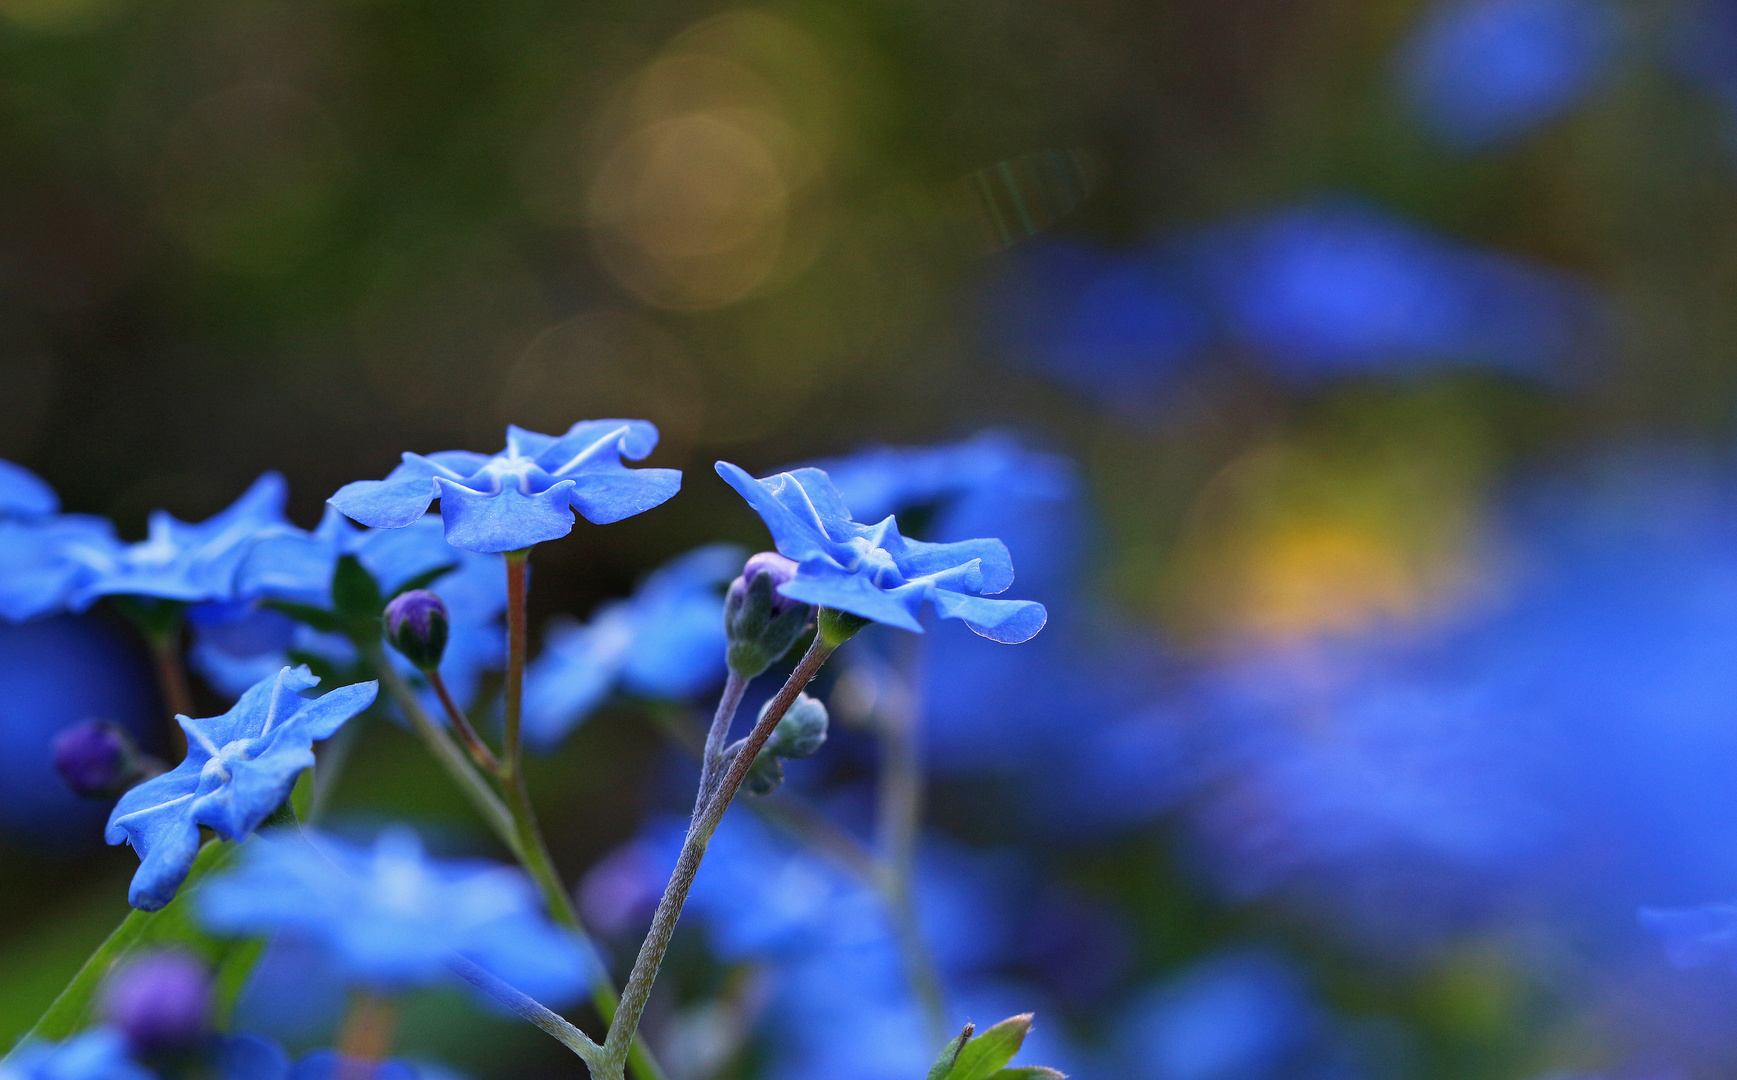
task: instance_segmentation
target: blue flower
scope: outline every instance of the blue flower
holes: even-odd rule
[[[0,1064],[0,1080],[152,1080],[152,1074],[129,1058],[127,1040],[119,1031],[108,1027],[95,1027],[57,1044],[39,1042],[22,1044]]]
[[[14,518],[29,519],[51,516],[59,511],[59,499],[51,487],[33,472],[9,461],[0,459],[0,519]]]
[[[650,422],[626,420],[580,421],[559,438],[508,426],[506,450],[491,456],[465,451],[445,451],[426,456],[405,452],[402,463],[383,481],[356,481],[339,490],[328,502],[353,519],[376,528],[400,528],[420,519],[434,499],[440,499],[448,542],[458,547],[482,553],[513,551],[570,533],[575,509],[592,523],[607,524],[639,514],[666,501],[680,489],[680,471],[665,469],[627,469],[621,459],[641,460],[655,448],[659,433]]]
[[[1354,202],[1327,202],[1290,208],[1262,218],[1207,229],[1191,242],[1195,258],[1231,336],[1279,374],[1297,381],[1369,371],[1424,371],[1450,364],[1478,365],[1534,378],[1561,377],[1564,364],[1594,323],[1596,307],[1586,290],[1566,278],[1516,260],[1447,240],[1379,210]]]
[[[293,529],[283,512],[288,489],[280,473],[266,472],[229,507],[201,523],[188,524],[159,509],[149,517],[147,540],[106,553],[93,545],[83,548],[90,575],[73,590],[68,603],[79,611],[101,596],[124,595],[193,602],[230,600],[235,596],[236,571],[252,546],[262,538]]]
[[[1010,644],[1028,640],[1042,628],[1048,616],[1043,606],[1033,602],[985,598],[1008,588],[1014,579],[1010,556],[1002,541],[982,538],[939,545],[904,539],[891,515],[874,525],[857,524],[825,472],[810,467],[757,480],[735,465],[719,461],[717,471],[762,516],[780,553],[800,564],[796,578],[778,588],[783,595],[911,631],[923,632],[918,617],[923,600],[928,598],[941,618],[958,619],[982,636]]]
[[[1557,118],[1590,95],[1611,73],[1623,27],[1620,10],[1603,0],[1446,0],[1428,14],[1402,49],[1400,75],[1412,109],[1440,140],[1458,150],[1475,150],[1510,142]]]
[[[0,618],[18,622],[69,610],[75,593],[92,579],[98,566],[110,564],[123,549],[108,520],[86,515],[64,515],[32,520],[0,520]]]
[[[300,772],[314,763],[312,742],[326,739],[373,702],[378,688],[375,681],[340,687],[312,701],[297,695],[318,683],[306,667],[288,668],[250,688],[226,714],[204,720],[176,717],[188,737],[188,756],[172,770],[137,786],[120,799],[110,817],[105,836],[109,844],[129,843],[142,859],[129,890],[129,903],[143,910],[156,910],[169,902],[190,868],[200,846],[199,826],[208,826],[230,841],[246,838],[287,798]]]
[[[528,995],[551,1004],[571,999],[589,983],[592,960],[578,941],[543,915],[535,888],[519,871],[488,862],[429,860],[413,830],[396,826],[382,832],[371,847],[358,847],[309,830],[264,836],[244,848],[242,865],[200,890],[198,914],[207,927],[218,933],[244,935],[267,934],[316,946],[345,978],[385,991],[456,980],[447,966],[452,957],[465,957]]]
[[[597,707],[615,686],[640,696],[681,700],[702,691],[724,677],[726,641],[722,614],[722,588],[740,571],[745,553],[732,545],[718,544],[699,548],[673,560],[647,577],[631,598],[602,605],[583,626],[565,618],[552,621],[546,634],[544,651],[526,670],[523,733],[533,746],[553,746]]]

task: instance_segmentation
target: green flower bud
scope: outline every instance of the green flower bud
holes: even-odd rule
[[[829,718],[826,706],[820,701],[802,692],[779,722],[767,742],[762,755],[771,754],[783,758],[798,759],[810,757],[820,749],[827,739]]]
[[[735,673],[744,678],[754,678],[784,655],[806,630],[813,614],[811,606],[781,595],[776,587],[793,579],[797,569],[796,562],[772,552],[763,552],[750,557],[739,577],[732,582],[725,600],[725,623],[728,641],[727,662]]]

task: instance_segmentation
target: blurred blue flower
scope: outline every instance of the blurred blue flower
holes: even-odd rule
[[[108,1027],[92,1028],[59,1043],[34,1042],[21,1045],[0,1064],[0,1080],[152,1080],[152,1074],[129,1058],[126,1038],[120,1032]]]
[[[1322,1053],[1322,1018],[1300,974],[1277,956],[1258,949],[1236,949],[1212,956],[1139,996],[1128,1007],[1117,1025],[1115,1074],[1133,1080],[1269,1080],[1320,1073],[1309,1059]]]
[[[288,1080],[459,1080],[458,1075],[440,1066],[394,1058],[367,1064],[358,1063],[335,1050],[323,1049],[310,1052],[297,1061],[288,1076]]]
[[[341,687],[311,701],[298,695],[319,683],[305,667],[285,669],[250,688],[226,714],[204,720],[176,717],[188,738],[188,756],[172,770],[137,786],[121,798],[111,814],[105,835],[109,844],[130,843],[142,861],[129,889],[129,903],[145,911],[167,905],[189,870],[200,846],[199,827],[209,827],[228,840],[241,840],[253,832],[287,798],[300,772],[315,763],[311,743],[328,738],[374,701],[378,683],[370,682]]]
[[[1202,305],[1179,269],[1153,251],[1111,252],[1070,240],[1049,239],[1017,249],[983,292],[977,315],[985,341],[998,357],[1049,377],[1117,410],[1152,402],[1208,344],[1210,327]],[[847,497],[847,502],[869,518],[877,513]]]
[[[1444,0],[1429,11],[1400,51],[1400,75],[1411,109],[1444,144],[1461,151],[1484,149],[1512,141],[1561,116],[1604,84],[1612,73],[1624,28],[1621,10],[1606,0]]]
[[[1283,377],[1299,381],[1376,371],[1403,373],[1467,363],[1534,378],[1560,378],[1568,374],[1565,365],[1597,316],[1591,293],[1565,276],[1439,237],[1388,213],[1354,202],[1326,202],[1290,208],[1262,217],[1203,230],[1189,245],[1231,336]]]
[[[35,519],[53,515],[59,511],[59,499],[52,487],[31,471],[12,462],[0,459],[0,519]]]
[[[62,515],[34,520],[0,520],[0,617],[12,621],[23,621],[68,610],[75,594],[94,577],[97,567],[112,562],[123,548],[108,520],[85,515]]]
[[[236,571],[253,545],[263,538],[293,529],[283,512],[288,490],[281,475],[267,471],[229,507],[201,523],[188,524],[159,509],[149,517],[147,540],[109,551],[89,542],[77,550],[90,571],[69,596],[69,606],[78,611],[101,596],[122,595],[194,602],[234,599]]]
[[[266,934],[314,943],[346,978],[386,991],[456,980],[446,965],[455,955],[465,957],[531,996],[553,1005],[572,999],[588,984],[593,961],[578,941],[548,919],[530,882],[519,871],[489,862],[427,859],[416,833],[402,826],[382,831],[371,847],[358,847],[309,830],[265,836],[245,848],[241,866],[200,890],[199,917],[214,932],[243,935]]]
[[[225,1034],[218,1040],[212,1055],[218,1076],[223,1080],[287,1080],[290,1072],[289,1055],[273,1040],[253,1033]]]
[[[963,620],[974,632],[997,641],[1015,643],[1028,640],[1041,629],[1048,616],[1040,603],[986,598],[1011,586],[1014,573],[1006,547],[997,539],[976,539],[937,545],[904,539],[891,515],[871,527],[856,522],[824,471],[808,467],[758,480],[733,464],[718,462],[717,470],[765,521],[779,552],[801,564],[795,579],[779,587],[780,593],[793,599],[845,611],[873,621],[921,633],[918,617],[923,600],[928,598],[941,618]]]
[[[1643,927],[1662,940],[1668,957],[1675,966],[1685,968],[1706,966],[1721,961],[1737,966],[1737,904],[1717,903],[1688,908],[1641,908],[1638,917]]]
[[[76,850],[87,838],[94,841],[105,812],[101,804],[77,797],[56,773],[52,746],[59,732],[94,717],[119,723],[140,740],[156,733],[160,713],[152,675],[128,641],[95,617],[58,616],[21,625],[0,624],[0,682],[7,690],[0,698],[0,827],[13,839],[52,850]]]
[[[527,668],[524,704],[524,736],[534,747],[551,748],[585,719],[616,686],[634,695],[677,700],[688,698],[722,680],[725,669],[725,635],[722,612],[722,588],[740,571],[746,553],[730,544],[713,544],[685,553],[649,575],[629,599],[602,604],[586,625],[561,617],[550,622],[543,651]]]
[[[665,469],[629,470],[621,459],[640,460],[654,449],[659,436],[655,426],[645,421],[601,420],[579,422],[558,438],[508,426],[506,450],[492,456],[464,451],[445,451],[426,456],[405,452],[402,463],[383,481],[353,481],[328,500],[334,507],[357,521],[378,528],[402,528],[421,518],[432,501],[439,498],[448,541],[459,548],[486,553],[512,551],[566,535],[573,526],[573,510],[598,525],[616,522],[662,504],[680,489],[680,471]]]
[[[352,555],[367,569],[387,596],[396,591],[406,582],[444,566],[457,567],[466,553],[446,543],[438,513],[423,515],[403,528],[364,530],[354,525],[330,505],[312,532],[290,529],[257,542],[237,570],[236,593],[243,597],[292,601],[331,608],[331,583],[340,557]]]

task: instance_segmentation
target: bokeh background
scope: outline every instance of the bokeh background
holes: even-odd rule
[[[1737,1065],[1737,975],[1672,969],[1635,908],[1737,899],[1737,7],[1722,0],[1146,0],[769,3],[0,0],[0,450],[133,538],[158,506],[193,521],[224,507],[263,469],[282,470],[301,526],[343,482],[385,475],[401,450],[497,449],[506,422],[549,432],[590,416],[648,417],[664,432],[651,463],[687,469],[686,490],[665,508],[538,549],[532,623],[589,613],[667,559],[711,539],[764,547],[762,527],[709,470],[719,456],[753,469],[1003,431],[994,467],[920,500],[918,521],[1010,541],[1023,595],[1049,603],[1053,623],[1023,654],[945,632],[929,636],[919,692],[932,786],[921,893],[959,1020],[1038,1009],[1032,1059],[1105,1080],[1728,1076]],[[717,848],[651,1032],[699,1077],[913,1077],[930,1054],[896,980],[827,933],[876,916],[775,840],[748,831]],[[48,736],[85,716],[146,717],[160,706],[130,630],[104,613],[0,628],[0,1044],[23,1031],[122,912],[132,854],[100,845],[101,807],[75,808],[45,770]],[[663,814],[680,811],[689,774],[659,727],[686,710],[622,695],[593,717],[532,776],[559,860],[624,961]],[[494,850],[408,736],[374,724],[337,804],[355,821],[410,817],[452,850]],[[414,1007],[404,1045],[479,1078],[576,1075],[558,1047],[450,996]],[[869,664],[840,668],[834,745],[790,778],[848,828],[862,822],[875,748],[847,722],[870,693]],[[306,1046],[323,1037],[316,992],[304,1014],[255,1016]]]

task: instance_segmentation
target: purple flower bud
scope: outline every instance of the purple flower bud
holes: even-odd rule
[[[745,565],[742,574],[731,583],[725,601],[725,625],[729,644],[727,658],[730,667],[740,675],[751,678],[759,674],[787,652],[808,626],[812,606],[784,596],[776,590],[796,578],[799,567],[796,562],[774,552],[762,552],[751,557]]]
[[[427,590],[411,590],[398,595],[385,608],[386,639],[420,670],[429,671],[438,667],[448,640],[449,618],[446,606],[439,596]]]
[[[54,767],[68,787],[81,796],[92,798],[115,798],[140,782],[163,771],[162,762],[141,753],[130,735],[124,728],[110,721],[86,720],[66,728],[55,737],[52,748]]]
[[[141,957],[122,966],[108,976],[102,994],[102,1011],[107,1021],[125,1033],[135,1050],[148,1053],[190,1045],[207,1034],[212,1004],[212,980],[204,963],[184,953],[165,952]]]

